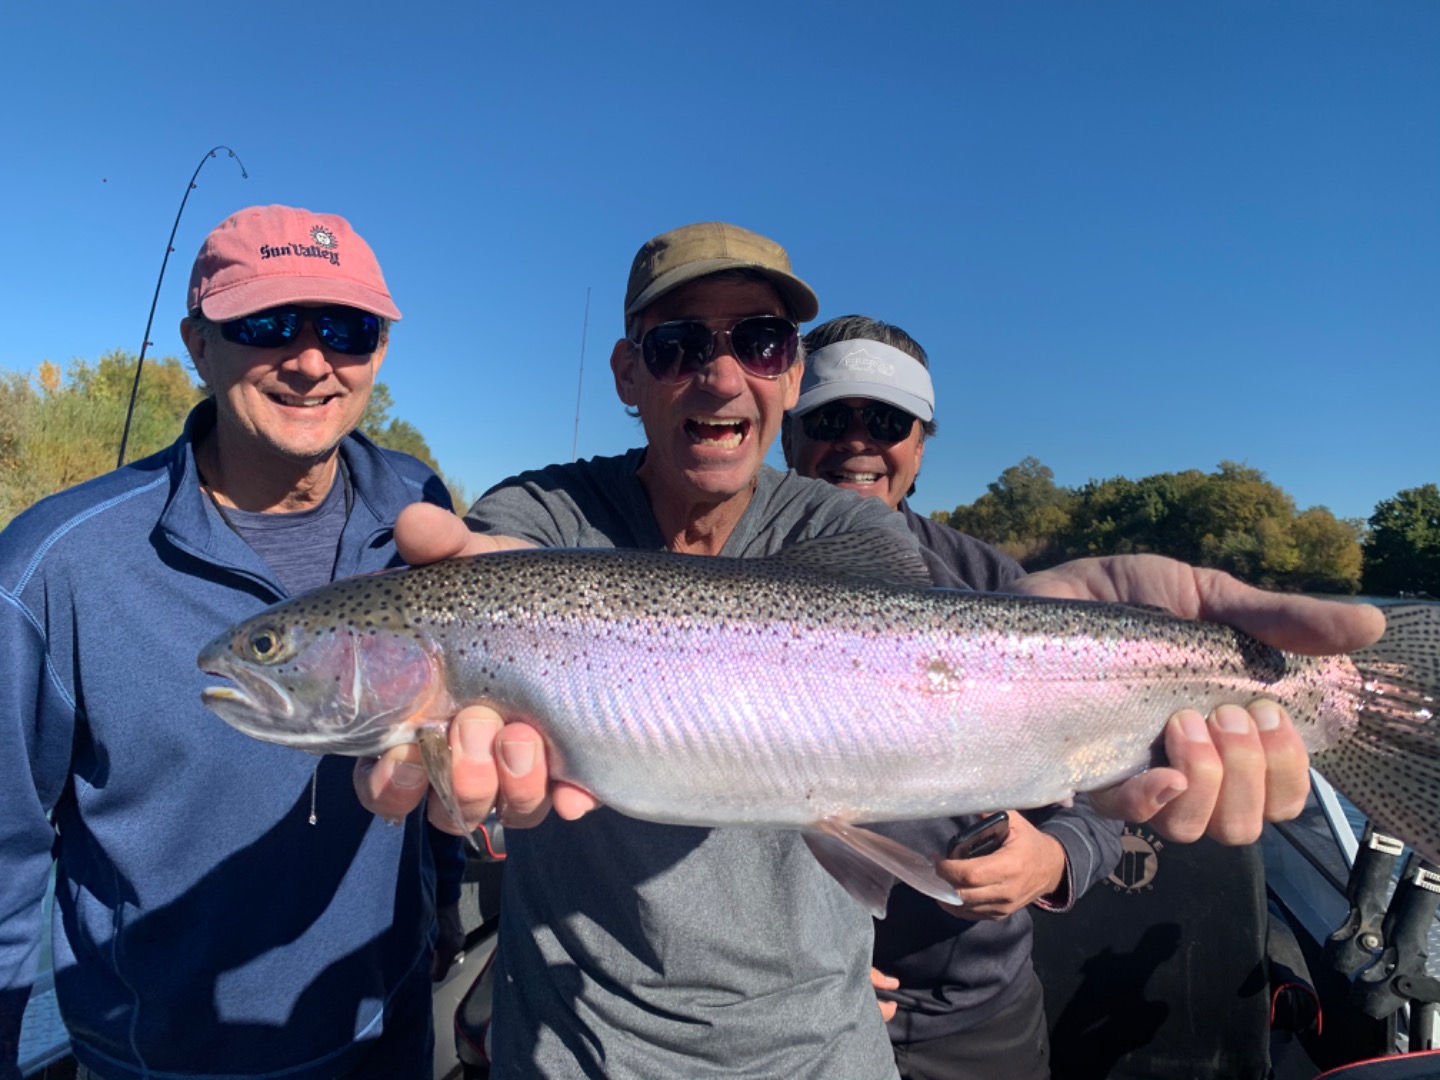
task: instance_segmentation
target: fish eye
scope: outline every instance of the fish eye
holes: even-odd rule
[[[247,643],[254,658],[260,661],[267,661],[277,659],[281,649],[283,639],[281,634],[275,629],[270,627],[261,627],[251,634]]]

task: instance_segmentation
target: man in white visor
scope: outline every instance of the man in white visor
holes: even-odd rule
[[[1101,817],[1083,795],[1071,806],[1009,813],[1008,834],[998,850],[976,857],[941,861],[940,870],[966,901],[963,908],[945,908],[902,884],[892,890],[885,919],[876,922],[873,976],[900,1073],[907,1080],[967,1080],[1004,1075],[1009,1080],[1047,1080],[1049,1047],[1042,989],[1030,965],[1032,927],[1029,906],[1066,911],[1089,886],[1106,877],[1120,856],[1121,822]],[[934,395],[925,350],[901,328],[862,316],[846,316],[821,324],[805,336],[806,362],[799,398],[781,433],[787,460],[798,473],[881,499],[902,513],[919,542],[936,586],[1005,592],[1025,572],[1012,558],[979,540],[914,513],[904,501],[914,490],[927,439],[936,433]],[[954,839],[981,820],[972,816],[870,826],[921,851],[951,851]]]

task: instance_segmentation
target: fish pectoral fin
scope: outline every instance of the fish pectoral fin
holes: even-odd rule
[[[826,818],[803,831],[805,842],[821,866],[876,918],[884,918],[890,890],[897,878],[925,895],[947,904],[960,905],[964,903],[954,889],[937,872],[933,861],[896,841],[835,818]]]
[[[451,751],[448,740],[448,731],[444,728],[427,727],[420,730],[416,738],[431,787],[454,824],[458,826],[472,848],[479,852],[479,847],[465,820],[456,800],[451,780]]]

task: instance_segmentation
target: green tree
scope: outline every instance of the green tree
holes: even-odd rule
[[[96,365],[76,358],[62,372],[57,364],[42,362],[33,380],[15,372],[0,373],[0,507],[0,526],[40,498],[93,477],[114,467],[137,361],[133,355],[118,350],[104,355]],[[199,394],[185,367],[177,358],[148,359],[141,379],[127,452],[129,461],[153,453],[172,441]]]
[[[463,486],[447,477],[440,468],[423,435],[411,423],[391,417],[390,413],[394,406],[393,396],[385,382],[375,382],[369,401],[359,423],[359,430],[379,446],[413,455],[430,467],[444,482],[457,509],[462,511],[469,505]]]
[[[1221,568],[1256,584],[1274,584],[1278,578],[1294,570],[1299,557],[1289,536],[1289,526],[1295,515],[1294,499],[1264,477],[1260,470],[1230,461],[1222,461],[1217,472],[1208,476],[1205,483],[1194,490],[1188,504],[1191,528],[1199,539],[1200,561],[1205,565]]]
[[[1004,470],[996,482],[987,485],[987,492],[969,506],[957,506],[946,519],[951,526],[997,546],[1032,568],[1060,561],[1059,539],[1070,527],[1069,509],[1074,497],[1072,492],[1055,484],[1053,471],[1032,456]]]
[[[941,520],[1003,548],[1033,571],[1070,557],[1151,552],[1227,571],[1267,587],[1350,593],[1358,587],[1361,558],[1358,525],[1339,521],[1322,506],[1297,514],[1293,499],[1253,467],[1224,460],[1213,474],[1195,470],[1151,475],[1137,480],[1121,477],[1089,482],[1076,491],[1056,487],[1050,470],[1031,457],[1009,469],[971,507],[961,506]]]
[[[1404,490],[1378,504],[1369,521],[1370,531],[1364,545],[1363,590],[1369,595],[1394,596],[1404,592],[1423,592],[1440,597],[1440,489],[1432,482],[1419,487]]]
[[[1364,530],[1361,521],[1337,519],[1326,507],[1320,506],[1307,509],[1296,516],[1290,532],[1299,558],[1289,580],[1284,582],[1285,587],[1308,592],[1354,594],[1361,585],[1363,560],[1361,541]]]
[[[1189,505],[1207,477],[1196,469],[1177,474],[1157,474],[1137,480],[1119,477],[1089,482],[1078,491],[1071,510],[1072,525],[1063,539],[1066,551],[1073,556],[1148,553],[1159,553],[1193,562],[1199,560],[1199,547],[1190,523]]]
[[[34,385],[22,373],[0,372],[0,527],[46,492],[38,490],[35,478],[27,467],[24,450],[30,439],[30,432],[35,423],[40,397]]]

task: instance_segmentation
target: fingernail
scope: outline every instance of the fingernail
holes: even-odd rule
[[[426,782],[426,777],[423,769],[419,766],[409,762],[402,761],[395,764],[391,776],[391,781],[394,786],[401,789],[413,789]]]
[[[501,725],[492,721],[470,719],[460,721],[459,740],[464,757],[472,761],[482,763],[490,761],[492,757],[492,748]]]
[[[499,755],[502,763],[509,774],[517,778],[525,777],[535,765],[535,747],[531,742],[524,740],[507,740],[499,742]]]
[[[1187,709],[1175,714],[1184,736],[1187,740],[1199,743],[1210,743],[1212,740],[1204,718],[1197,710]]]
[[[1222,731],[1234,734],[1244,734],[1252,731],[1252,721],[1248,712],[1242,707],[1231,705],[1222,705],[1217,708],[1213,715],[1215,725]]]
[[[1172,785],[1161,790],[1154,798],[1154,802],[1157,807],[1163,807],[1183,793],[1185,789],[1182,787]]]
[[[1275,702],[1268,699],[1259,699],[1250,705],[1249,712],[1258,730],[1263,731],[1271,731],[1277,729],[1282,721],[1282,715],[1279,705]]]

